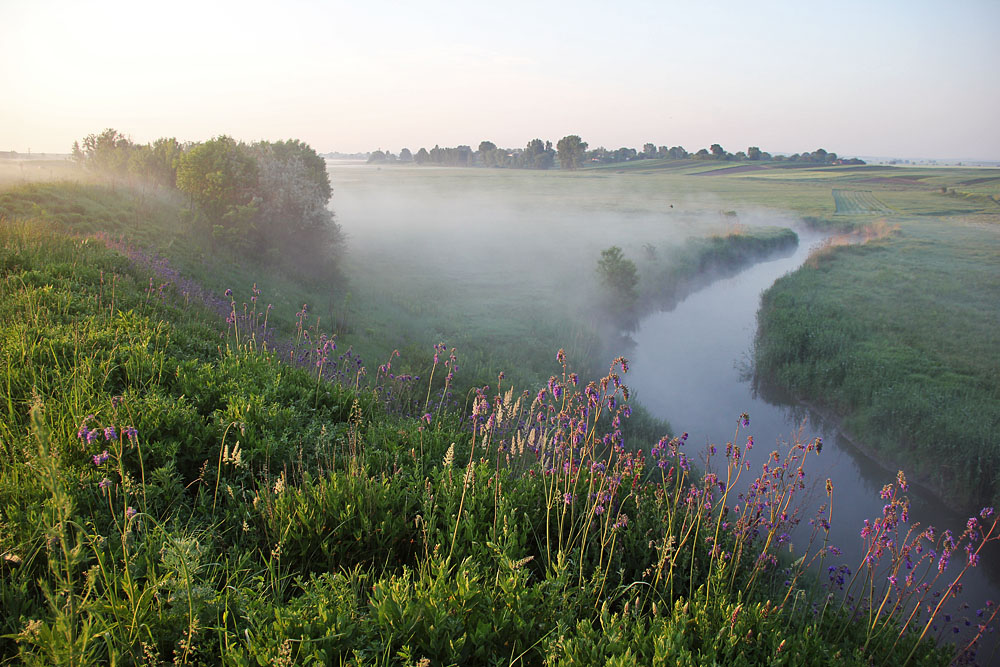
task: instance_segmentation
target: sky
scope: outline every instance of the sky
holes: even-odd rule
[[[695,150],[717,142],[732,153],[752,145],[776,154],[809,151],[821,147],[844,156],[1000,160],[999,2],[995,0],[837,2],[688,0],[544,2],[342,1],[226,2],[176,0],[169,3],[0,0],[0,151],[69,152],[72,142],[111,126],[142,144],[163,136],[199,142],[224,133],[245,141],[298,138],[322,152],[348,152],[478,144],[487,139],[502,147],[522,147],[533,138],[556,141],[576,133],[592,146],[641,148],[646,142]]]

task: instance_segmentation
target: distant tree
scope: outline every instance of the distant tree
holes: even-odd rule
[[[565,169],[574,169],[579,167],[586,151],[587,147],[587,143],[582,141],[578,135],[568,135],[559,140],[556,146],[561,167]]]
[[[647,158],[654,158],[657,154],[657,150],[656,146],[652,143],[646,143],[643,147],[643,156]]]
[[[537,169],[550,169],[554,164],[554,152],[552,148],[551,142],[544,142],[540,139],[536,138],[528,142],[525,149],[521,154],[521,165],[526,168]]]
[[[759,147],[754,146],[750,146],[747,150],[747,158],[751,161],[757,161],[761,159],[761,151]]]
[[[739,161],[746,161],[747,159],[747,154],[742,151],[738,151],[737,153],[732,156],[732,159]]]
[[[711,156],[708,150],[703,148],[698,150],[695,154],[695,159],[702,160],[709,159]]]
[[[628,161],[636,158],[637,154],[635,148],[621,147],[614,154],[614,158],[616,162]]]
[[[414,158],[410,150],[405,147],[401,149],[399,156],[399,162],[412,162]]]
[[[491,167],[498,166],[497,146],[493,142],[487,141],[482,141],[479,145],[477,152],[480,160],[484,166]]]
[[[610,298],[610,310],[616,314],[626,314],[630,312],[638,298],[638,275],[635,263],[625,257],[620,247],[612,246],[601,252],[601,257],[598,262],[597,273],[602,284],[606,289]]]
[[[367,162],[369,164],[381,164],[387,162],[388,158],[386,153],[380,150],[376,150],[369,155]]]
[[[128,169],[129,162],[134,145],[129,139],[113,128],[109,128],[98,134],[91,134],[83,139],[82,148],[74,141],[73,157],[86,168],[111,175],[125,175]]]
[[[422,147],[418,151],[414,157],[414,162],[419,165],[425,164],[430,161],[430,157],[428,151]]]
[[[449,156],[449,160],[448,163],[455,166],[463,166],[467,167],[472,165],[474,153],[470,146],[461,145],[454,148],[454,157]]]
[[[710,145],[710,149],[712,156],[716,159],[723,159],[725,155],[725,151],[718,143]]]

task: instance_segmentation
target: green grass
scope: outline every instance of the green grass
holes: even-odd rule
[[[902,218],[899,234],[864,245],[836,247],[796,273],[779,280],[765,295],[760,313],[756,355],[758,372],[772,378],[799,395],[831,407],[844,416],[849,429],[887,460],[908,461],[929,485],[961,505],[997,500],[1000,487],[995,433],[1000,426],[1000,266],[1000,228],[994,225],[921,218]]]
[[[936,614],[919,616],[900,639],[897,625],[932,598],[897,597],[884,583],[886,572],[902,572],[903,553],[892,547],[850,585],[870,592],[855,610],[836,597],[810,597],[825,584],[803,559],[791,564],[777,557],[788,522],[779,513],[795,506],[799,477],[766,472],[759,499],[744,504],[720,491],[716,477],[692,474],[683,441],[662,439],[650,457],[631,451],[618,428],[628,411],[619,382],[628,369],[618,359],[602,380],[583,388],[559,362],[542,395],[495,390],[475,393],[472,409],[432,408],[428,420],[396,416],[388,382],[373,391],[332,384],[263,350],[242,319],[227,329],[214,313],[193,305],[174,289],[149,289],[149,271],[120,254],[38,219],[0,223],[0,315],[5,323],[0,369],[3,464],[0,468],[0,602],[0,660],[30,664],[421,664],[712,664],[947,663],[953,652],[924,639]],[[789,471],[810,463],[816,443],[803,443],[775,456]],[[878,539],[906,545],[905,525],[881,524]],[[719,454],[728,481],[743,473],[737,459]],[[902,481],[890,492],[891,517],[905,506]],[[809,555],[826,558],[821,527]],[[936,562],[922,559],[917,567],[936,573]]]

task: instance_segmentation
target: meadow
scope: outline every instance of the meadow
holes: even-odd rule
[[[352,198],[333,202],[352,248],[348,287],[302,284],[222,255],[208,256],[172,198],[91,184],[19,185],[0,193],[0,251],[4,419],[0,501],[4,659],[32,664],[674,664],[938,664],[975,659],[971,642],[996,622],[997,605],[949,613],[943,605],[998,532],[991,508],[976,513],[960,535],[910,523],[904,475],[882,490],[885,510],[860,529],[866,555],[859,563],[844,563],[825,536],[836,502],[833,488],[819,509],[797,503],[818,441],[795,442],[755,471],[742,464],[753,430],[745,415],[732,415],[733,439],[700,451],[680,434],[628,428],[638,410],[628,402],[627,360],[593,373],[605,336],[593,268],[600,249],[616,243],[639,265],[646,307],[659,307],[712,275],[788,243],[774,223],[803,216],[859,228],[869,219],[834,220],[830,180],[848,178],[837,172],[695,176],[667,171],[500,175],[504,197],[495,196],[481,171],[330,168],[336,194],[340,177],[362,179]],[[827,250],[810,270],[831,279],[852,256],[882,253],[884,267],[908,255],[896,243],[915,238],[922,249],[966,227],[965,253],[993,229],[977,195],[921,192],[912,205],[924,214],[940,202],[974,218],[967,226],[941,229],[940,220],[911,214],[894,237]],[[811,525],[813,538],[790,558],[787,534],[798,522]],[[410,195],[386,199],[377,179],[400,179]],[[574,226],[586,211],[598,214],[592,229]],[[964,347],[953,340],[948,363],[960,363]],[[878,191],[880,201],[899,207],[895,190]],[[860,286],[892,282],[865,275]],[[957,313],[968,304],[956,285]],[[983,272],[971,255],[965,271]]]
[[[734,440],[716,453],[726,477],[695,472],[683,437],[659,439],[648,453],[628,447],[620,426],[628,417],[626,360],[617,358],[603,378],[584,384],[561,352],[552,361],[553,377],[536,392],[517,393],[503,385],[474,393],[469,409],[452,408],[431,381],[416,414],[406,416],[387,379],[392,361],[377,370],[373,388],[324,379],[325,364],[344,365],[334,345],[302,311],[292,355],[266,349],[255,292],[226,294],[228,317],[161,283],[143,263],[96,239],[68,236],[46,221],[5,222],[0,229],[3,316],[4,464],[0,472],[3,627],[0,647],[5,660],[34,664],[567,664],[870,664],[871,660],[945,665],[958,649],[931,641],[967,621],[988,628],[997,609],[970,610],[961,620],[937,612],[985,543],[996,539],[996,517],[987,509],[959,536],[907,529],[904,477],[885,489],[886,509],[866,531],[870,555],[859,567],[808,568],[837,558],[823,539],[829,504],[813,517],[815,540],[794,563],[782,557],[786,531],[799,519],[794,502],[817,442],[797,443],[757,473],[742,470],[748,423],[745,416],[734,417]],[[448,374],[456,360],[440,347],[431,349],[436,372]],[[741,475],[758,475],[752,494],[737,492]],[[256,305],[243,314],[240,299]]]

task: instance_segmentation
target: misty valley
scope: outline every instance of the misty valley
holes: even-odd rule
[[[991,664],[1000,585],[996,506],[1000,490],[1000,174],[987,168],[871,165],[835,159],[750,161],[748,155],[633,154],[560,164],[550,146],[545,169],[517,168],[492,143],[457,166],[441,163],[333,159],[296,140],[241,144],[225,136],[188,146],[169,139],[138,147],[110,130],[76,145],[77,160],[0,160],[0,292],[4,466],[0,475],[0,600],[6,610],[0,642],[3,660],[34,663],[351,664]]]

